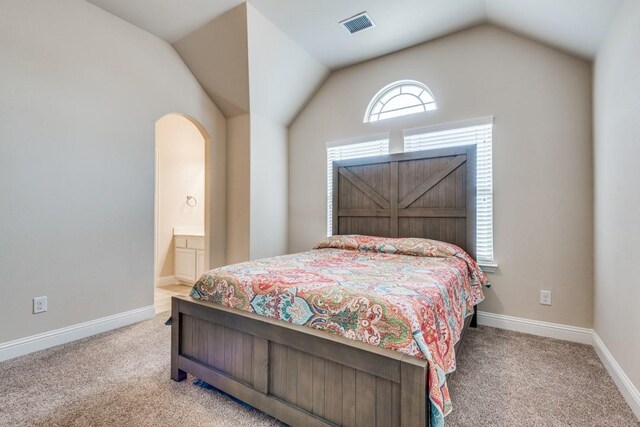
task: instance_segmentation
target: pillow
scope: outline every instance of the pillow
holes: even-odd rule
[[[317,244],[313,249],[320,249],[329,248],[351,250],[358,250],[358,243],[355,235],[334,235],[326,238]]]
[[[464,260],[467,264],[472,282],[482,285],[488,285],[486,274],[482,272],[476,261],[471,258],[464,250],[457,246],[452,244],[435,240],[419,238],[391,238],[356,235],[336,235],[327,238],[317,244],[314,249],[330,248],[373,252],[424,257],[436,257],[441,258],[456,257]]]
[[[424,257],[452,257],[463,250],[454,245],[434,240],[418,238],[391,238],[355,235],[336,235],[327,238],[320,242],[315,247],[316,249],[329,248],[354,250],[393,254],[397,254]]]

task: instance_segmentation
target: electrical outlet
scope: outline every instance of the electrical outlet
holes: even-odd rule
[[[539,303],[543,305],[551,305],[551,291],[543,290],[541,290],[540,293]]]
[[[37,297],[33,299],[33,314],[37,314],[39,313],[46,312],[47,310],[47,298],[48,297],[45,296],[41,297]]]

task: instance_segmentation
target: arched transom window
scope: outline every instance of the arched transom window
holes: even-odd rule
[[[427,86],[417,81],[409,80],[402,80],[387,85],[376,94],[371,101],[367,109],[364,119],[365,123],[371,122],[438,109],[432,93]]]

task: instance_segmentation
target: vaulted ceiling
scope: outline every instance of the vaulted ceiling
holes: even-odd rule
[[[331,71],[387,54],[481,24],[491,23],[585,59],[593,59],[611,23],[623,0],[316,0],[86,0],[171,43],[191,70],[205,90],[227,118],[249,113],[258,113],[280,124],[288,125],[312,94]],[[351,35],[338,23],[363,11],[367,11],[377,26]]]
[[[492,23],[586,59],[593,58],[622,0],[393,0],[248,0],[251,4],[293,40],[330,69],[337,69],[449,34],[482,23]],[[87,0],[92,3],[172,43],[189,34],[244,1],[240,0],[137,0],[133,1],[113,0]],[[369,12],[377,27],[350,36],[337,22],[363,11]]]
[[[172,43],[189,34],[205,24],[245,1],[243,0],[114,0],[86,0],[99,7],[167,41]]]

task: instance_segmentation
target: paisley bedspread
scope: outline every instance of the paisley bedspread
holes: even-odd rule
[[[193,298],[246,311],[297,324],[419,357],[429,360],[429,394],[432,405],[432,425],[439,426],[452,407],[444,375],[456,369],[454,346],[460,337],[465,317],[473,314],[474,306],[484,299],[482,287],[486,282],[486,277],[472,258],[457,246],[427,239],[394,239],[352,235],[327,238],[311,251],[225,266],[205,273],[194,286],[191,294]]]

